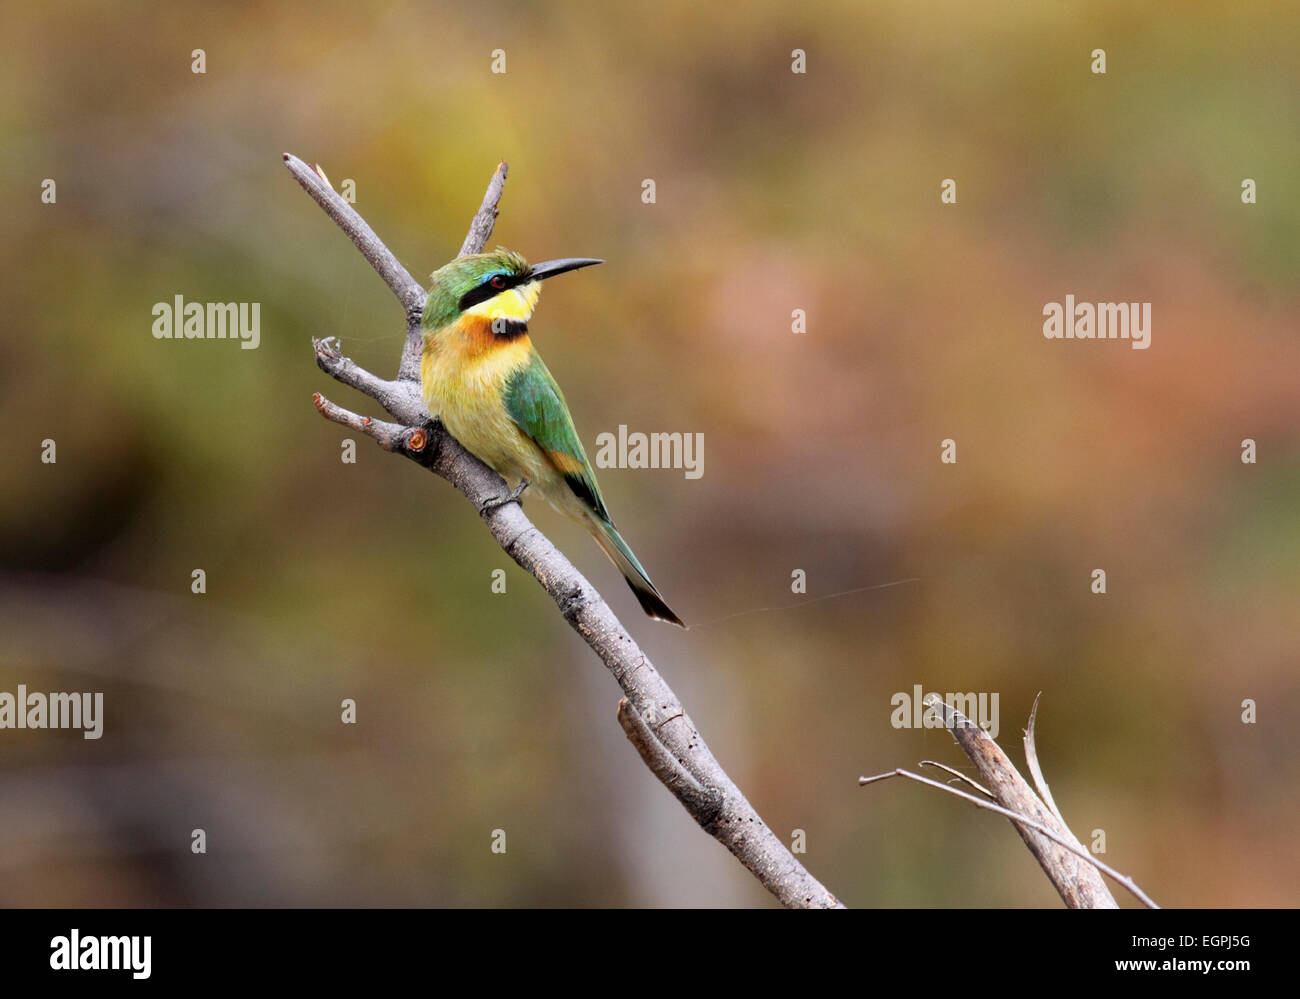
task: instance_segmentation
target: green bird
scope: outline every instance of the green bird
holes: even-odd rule
[[[560,388],[532,344],[527,330],[546,278],[604,261],[588,258],[558,259],[530,266],[520,254],[500,248],[494,252],[460,257],[433,272],[423,316],[422,393],[429,410],[463,446],[503,477],[513,491],[499,502],[517,499],[526,487],[537,490],[556,510],[584,526],[623,575],[649,617],[686,627],[667,604],[613,523]]]

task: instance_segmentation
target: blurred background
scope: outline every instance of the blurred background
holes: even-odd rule
[[[524,508],[595,583],[678,692],[714,752],[779,836],[806,831],[806,866],[849,906],[1057,906],[1060,902],[1007,822],[935,791],[899,781],[858,789],[856,777],[933,759],[970,771],[947,733],[890,726],[895,692],[998,692],[1001,742],[1014,757],[1036,692],[1040,757],[1063,815],[1086,842],[1103,829],[1109,861],[1170,907],[1296,904],[1300,429],[1300,111],[1300,13],[1286,4],[1182,4],[1177,18],[1121,4],[755,3],[441,4],[4,5],[0,83],[5,191],[0,369],[0,691],[104,691],[104,738],[68,731],[0,731],[0,903],[10,906],[771,906],[774,900],[653,780],[614,720],[619,689],[537,586],[497,548],[469,505],[444,482],[316,415],[312,392],[374,416],[378,407],[317,371],[309,338],[332,334],[361,365],[388,376],[403,345],[402,315],[385,285],[283,168],[284,150],[319,164],[417,278],[454,256],[498,159],[511,167],[494,240],[534,259],[591,254],[609,263],[549,284],[531,328],[590,449],[604,430],[703,432],[705,472],[603,469],[600,482],[621,528],[690,632],[649,622],[591,540],[533,500]],[[1043,339],[1042,308],[1065,298],[1152,302],[1152,347]],[[152,306],[184,300],[261,303],[261,345],[154,339]],[[356,699],[358,724],[340,724],[341,699]],[[1090,73],[1092,49],[1106,49],[1107,75]],[[957,181],[957,204],[939,203],[943,178]],[[942,439],[957,441],[957,464],[940,464]],[[791,310],[806,309],[808,334],[791,333]],[[1241,203],[1242,179],[1258,183],[1258,205]],[[1258,464],[1241,463],[1242,439],[1257,441]],[[492,829],[507,831],[507,854],[490,852]],[[347,436],[358,437],[356,464],[339,460]],[[1095,567],[1109,574],[1104,597],[1089,589]]]

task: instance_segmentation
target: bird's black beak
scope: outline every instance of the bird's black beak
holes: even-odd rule
[[[601,259],[589,258],[564,258],[539,263],[532,266],[529,273],[531,280],[541,280],[570,271],[605,262]]]

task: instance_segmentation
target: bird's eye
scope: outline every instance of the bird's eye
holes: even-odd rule
[[[501,290],[505,288],[506,281],[504,277],[500,275],[495,275],[490,279],[489,283],[494,289]]]

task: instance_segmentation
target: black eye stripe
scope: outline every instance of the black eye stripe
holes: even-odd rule
[[[493,275],[461,297],[458,308],[463,311],[492,298],[503,292],[527,283],[532,280],[530,274],[512,276],[502,275]],[[492,280],[496,278],[503,278],[503,285],[499,288],[492,286]]]

